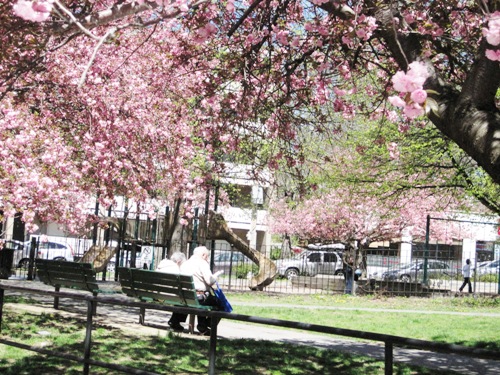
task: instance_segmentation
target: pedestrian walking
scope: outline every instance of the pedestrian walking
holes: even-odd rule
[[[462,292],[465,286],[468,285],[468,292],[472,294],[472,287],[470,279],[471,272],[470,259],[467,259],[465,264],[462,269],[463,277],[463,283],[459,289],[460,292]]]

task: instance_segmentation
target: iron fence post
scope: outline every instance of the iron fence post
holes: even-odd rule
[[[390,342],[386,341],[385,344],[385,375],[392,375],[393,373],[393,344]]]
[[[424,261],[423,280],[423,284],[427,284],[427,272],[428,264],[429,250],[430,222],[430,215],[427,215],[426,226],[426,238],[424,254]]]
[[[84,369],[83,371],[84,375],[88,375],[89,373],[90,366],[89,362],[91,354],[91,342],[92,324],[94,308],[94,301],[87,301],[87,315],[86,332],[84,344]]]
[[[220,320],[220,318],[216,317],[210,316],[211,320],[210,344],[209,353],[209,369],[208,374],[211,375],[215,375],[216,350],[217,340],[217,327]]]

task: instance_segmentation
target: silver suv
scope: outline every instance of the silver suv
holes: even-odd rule
[[[419,262],[403,265],[397,268],[390,269],[382,274],[382,278],[389,281],[400,280],[404,282],[409,282],[423,279],[424,269],[424,261],[417,261]],[[447,263],[441,261],[429,260],[427,267],[427,275],[431,278],[440,278],[444,276],[453,276],[453,271]]]
[[[341,256],[337,251],[324,251],[306,250],[294,258],[277,260],[275,263],[277,267],[280,276],[288,278],[295,277],[301,275],[315,276],[318,274],[337,275],[342,274],[343,264]]]

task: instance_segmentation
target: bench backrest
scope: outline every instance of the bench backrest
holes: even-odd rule
[[[123,293],[129,296],[138,298],[144,301],[151,300],[157,300],[170,305],[185,306],[206,309],[211,309],[211,306],[204,306],[199,303],[194,285],[192,276],[188,275],[167,273],[140,269],[128,268],[118,268],[119,279]]]
[[[79,263],[55,260],[36,259],[36,269],[37,275],[42,282],[46,284],[51,285],[57,288],[64,287],[86,290],[96,294],[99,289],[96,279],[96,274],[91,263]]]

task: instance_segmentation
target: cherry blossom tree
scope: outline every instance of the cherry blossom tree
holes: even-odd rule
[[[379,2],[296,1],[212,2],[207,1],[9,0],[0,5],[3,53],[0,64],[1,94],[0,195],[6,215],[21,211],[28,222],[36,214],[47,220],[67,222],[74,229],[84,220],[85,202],[96,196],[107,206],[117,194],[136,199],[148,210],[150,196],[162,202],[182,196],[190,202],[197,189],[204,189],[216,173],[223,172],[223,161],[245,150],[246,161],[275,168],[283,162],[292,167],[304,159],[297,137],[298,130],[321,131],[330,124],[332,110],[351,120],[363,114],[398,121],[405,126],[429,121],[467,153],[496,181],[500,182],[500,126],[496,95],[500,80],[498,56],[500,28],[496,1],[394,2],[386,5]],[[350,99],[356,92],[358,79],[370,73],[374,81],[364,88],[372,100],[357,107]]]
[[[427,234],[426,224],[428,215],[442,220],[434,221],[428,237],[435,241],[452,244],[454,240],[460,239],[461,225],[457,222],[452,221],[456,202],[424,191],[413,191],[404,197],[400,196],[395,199],[381,199],[346,188],[339,188],[323,193],[316,193],[311,197],[294,204],[283,200],[275,202],[271,208],[270,229],[273,233],[297,237],[308,242],[343,243],[347,245],[343,258],[344,262],[351,256],[355,266],[366,268],[366,250],[371,242],[411,240],[417,242],[424,242]]]
[[[391,201],[384,201],[343,188],[339,188],[328,193],[315,195],[290,206],[284,199],[274,203],[272,209],[271,230],[276,233],[293,234],[310,241],[314,240],[341,242],[346,244],[356,242],[362,245],[378,241],[388,241],[400,238],[404,235],[410,235],[417,239],[425,238],[426,229],[425,227],[427,215],[431,214],[436,217],[446,217],[443,210],[453,208],[456,202],[423,192],[408,194],[405,198],[399,197]],[[435,226],[432,236],[444,242],[451,242],[454,235],[453,231],[444,230],[439,226]]]

